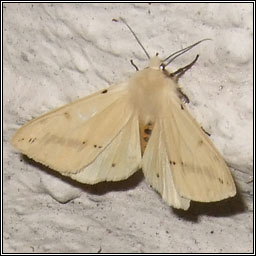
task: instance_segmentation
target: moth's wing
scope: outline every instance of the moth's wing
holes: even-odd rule
[[[141,164],[141,155],[140,142],[138,122],[138,115],[133,115],[125,126],[120,132],[105,149],[105,150],[100,153],[93,162],[83,169],[79,172],[74,174],[67,174],[72,178],[82,183],[93,184],[103,181],[117,181],[126,179],[139,169]]]
[[[62,173],[76,173],[89,164],[103,151],[125,126],[133,113],[133,109],[129,103],[126,85],[119,87],[115,86],[94,94],[62,107],[33,120],[19,129],[12,138],[12,144],[25,155],[53,169]]]
[[[167,149],[168,157],[172,172],[175,186],[180,196],[196,201],[205,202],[218,201],[236,195],[236,189],[230,170],[222,157],[208,137],[199,125],[187,110],[185,106],[182,106],[178,98],[175,97],[171,100],[170,100],[162,114],[161,120],[162,125],[161,129],[163,132],[164,140]]]
[[[169,162],[167,152],[166,145],[164,141],[163,132],[161,129],[160,123],[158,120],[155,124],[150,138],[143,156],[142,163],[142,169],[145,176],[146,180],[150,185],[160,193],[164,201],[169,205],[173,207],[182,209],[187,210],[190,205],[190,200],[184,198],[179,195],[175,187],[173,178],[173,174]]]

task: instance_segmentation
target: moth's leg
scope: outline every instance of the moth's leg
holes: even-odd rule
[[[195,59],[189,64],[181,68],[180,68],[176,71],[169,74],[169,75],[176,83],[180,77],[195,64],[199,57],[199,55],[197,55]],[[177,89],[181,99],[186,103],[189,103],[190,101],[188,97],[182,90],[179,86],[178,89]]]
[[[133,60],[130,60],[130,61],[132,65],[136,70],[137,71],[139,71],[139,68],[134,64]]]
[[[189,64],[183,67],[178,69],[177,71],[170,73],[170,77],[171,77],[177,82],[180,77],[195,64],[199,57],[199,55],[197,55],[195,59]]]
[[[202,131],[207,135],[210,136],[212,135],[208,132],[201,126]]]
[[[184,103],[189,103],[190,101],[188,96],[184,93],[180,87],[177,88],[177,89],[179,96],[180,99],[184,101]]]

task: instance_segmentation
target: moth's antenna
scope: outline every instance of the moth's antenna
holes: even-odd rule
[[[166,64],[162,64],[164,67],[168,65],[175,59],[178,57],[191,49],[202,42],[208,40],[213,40],[211,39],[204,39],[202,40],[201,40],[189,46],[174,53],[173,53],[163,60],[163,62],[168,61]],[[169,62],[168,60],[169,58]]]
[[[132,29],[122,17],[120,17],[120,19],[128,28],[135,38],[138,43],[141,47],[148,58],[149,60],[150,58],[150,57],[148,53],[142,44],[139,40],[138,38]]]

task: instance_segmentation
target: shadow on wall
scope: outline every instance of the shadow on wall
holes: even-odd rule
[[[207,203],[203,203],[191,201],[191,207],[186,211],[181,210],[170,207],[170,211],[179,217],[192,222],[197,222],[200,215],[204,215],[218,217],[228,217],[248,210],[239,192],[239,187],[236,183],[237,189],[237,194],[235,197],[226,199],[218,202]],[[82,190],[87,193],[95,195],[103,195],[109,192],[116,191],[124,191],[129,190],[135,188],[138,184],[144,180],[144,176],[141,169],[126,180],[115,182],[101,182],[97,184],[93,185],[83,184],[64,176],[41,164],[34,161],[23,155],[21,159],[25,162],[35,166],[43,171],[44,171]],[[158,199],[161,200],[160,194]]]

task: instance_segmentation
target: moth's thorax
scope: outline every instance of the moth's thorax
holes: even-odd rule
[[[177,84],[160,69],[150,67],[145,69],[134,74],[129,81],[129,89],[130,93],[131,101],[137,112],[138,110],[140,120],[145,123],[150,122],[154,122],[159,114],[163,108],[167,106],[169,101],[171,97],[175,97],[177,94]]]

